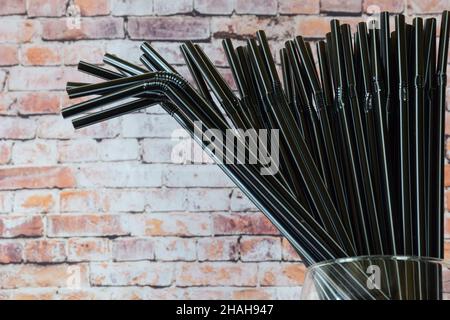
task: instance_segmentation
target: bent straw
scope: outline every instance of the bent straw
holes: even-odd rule
[[[381,234],[380,226],[373,188],[371,171],[370,169],[363,126],[361,121],[360,108],[358,96],[356,89],[356,79],[354,67],[353,54],[351,46],[351,33],[349,24],[343,24],[341,27],[343,53],[346,73],[345,78],[347,85],[347,99],[353,127],[356,155],[358,161],[360,172],[359,176],[364,196],[366,207],[366,219],[371,237],[371,243],[370,252],[375,253],[384,254],[383,242]]]
[[[346,97],[344,97],[345,67],[343,59],[342,42],[340,31],[340,25],[338,20],[334,19],[330,21],[331,27],[332,52],[329,55],[335,57],[336,87],[336,93],[335,98],[337,102],[338,128],[340,142],[342,146],[342,155],[343,161],[342,165],[344,169],[348,194],[349,206],[351,209],[355,233],[354,235],[359,255],[367,254],[370,247],[369,236],[365,219],[363,203],[362,202],[362,192],[358,183],[357,176],[357,172],[353,148],[351,141],[349,126],[346,114]]]
[[[439,216],[436,223],[437,234],[436,232],[437,254],[437,258],[442,258],[444,250],[443,232],[444,210],[443,202],[444,176],[444,150],[445,120],[445,107],[447,75],[446,73],[449,42],[450,26],[450,11],[444,11],[441,20],[438,56],[437,75],[436,73],[438,85],[437,89],[438,99],[438,116],[435,125],[435,132],[434,137],[437,141],[437,145],[435,146],[436,158],[433,164],[438,169],[432,180],[432,191],[429,193],[433,195],[434,208]]]
[[[132,75],[136,73],[143,73],[147,72],[147,70],[132,64],[118,57],[108,53],[106,53],[103,58],[103,62],[114,67],[120,71],[125,73],[128,75]]]
[[[426,51],[425,80],[426,86],[425,90],[427,93],[425,99],[425,113],[426,129],[425,133],[426,174],[426,185],[427,211],[426,209],[427,220],[426,224],[427,228],[426,234],[427,248],[426,256],[431,257],[437,257],[437,247],[435,239],[437,231],[436,222],[439,218],[439,216],[435,210],[432,203],[431,188],[431,181],[432,171],[434,170],[433,161],[435,155],[433,148],[433,126],[437,120],[438,109],[435,107],[436,99],[436,62],[436,18],[430,18],[426,20],[425,27],[425,53]]]
[[[123,75],[119,74],[121,73],[114,72],[114,71],[103,68],[97,66],[83,61],[78,62],[78,70],[79,70],[86,73],[90,75],[96,76],[103,79],[108,80],[115,79]]]
[[[400,214],[402,218],[403,250],[403,254],[408,255],[413,255],[412,221],[411,216],[410,193],[410,189],[409,168],[410,164],[409,157],[409,126],[408,103],[409,98],[408,87],[407,58],[405,17],[402,15],[397,15],[395,21],[395,25],[397,44],[397,57],[396,61],[398,68],[398,120],[397,126],[399,131],[398,137],[399,159],[398,167],[399,171],[398,185]]]

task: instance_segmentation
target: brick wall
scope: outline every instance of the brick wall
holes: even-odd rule
[[[209,0],[0,0],[0,298],[149,298],[298,298],[305,269],[287,242],[214,165],[179,165],[171,163],[172,133],[177,127],[176,122],[158,108],[149,109],[144,113],[130,115],[75,132],[68,121],[64,121],[57,112],[69,103],[64,90],[66,81],[93,81],[75,70],[80,58],[99,65],[105,50],[137,62],[141,40],[150,40],[159,51],[185,75],[186,71],[178,47],[181,41],[189,39],[200,42],[214,62],[229,77],[220,41],[224,37],[234,37],[237,42],[259,29],[266,29],[275,49],[297,33],[315,39],[328,31],[331,15],[354,24],[377,4],[384,10],[430,16],[450,8],[450,0],[431,1],[337,0],[235,0],[231,1]],[[81,10],[80,29],[69,28],[66,13],[75,4]],[[450,187],[450,167],[447,167],[445,184]],[[450,224],[447,216],[446,237],[450,236]],[[450,135],[450,120],[446,130]]]

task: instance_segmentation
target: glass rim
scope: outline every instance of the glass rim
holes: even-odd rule
[[[442,259],[430,257],[421,256],[403,255],[365,255],[361,256],[344,257],[335,259],[327,260],[310,265],[307,269],[307,273],[314,271],[314,270],[322,268],[326,266],[331,265],[341,264],[355,262],[366,260],[381,260],[388,261],[386,260],[397,261],[408,261],[425,262],[437,264],[441,264],[445,265],[450,269],[450,261]]]

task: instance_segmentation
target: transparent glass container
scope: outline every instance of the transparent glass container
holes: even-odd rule
[[[301,296],[302,300],[450,300],[450,264],[441,260],[429,258],[405,256],[362,256],[360,257],[344,258],[331,261],[327,261],[310,266],[307,271]]]

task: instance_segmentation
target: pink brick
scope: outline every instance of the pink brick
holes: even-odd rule
[[[114,261],[124,261],[147,260],[155,260],[155,240],[151,238],[120,238],[113,241],[112,252]]]
[[[21,114],[25,115],[44,114],[52,114],[59,113],[60,109],[61,101],[61,96],[59,93],[49,92],[25,92],[27,93],[20,94],[17,99],[17,111]]]
[[[135,232],[140,235],[153,236],[203,236],[211,234],[211,220],[208,214],[180,213],[172,213],[156,214],[152,214],[144,215],[138,219],[138,224],[139,228]]]
[[[202,238],[197,241],[197,253],[199,261],[221,261],[219,260],[225,261],[229,260],[234,261],[238,259],[239,255],[239,250],[238,241],[237,237],[214,237],[212,238]]]
[[[232,290],[231,295],[232,299],[241,300],[272,300],[276,299],[276,292],[267,288],[265,289],[259,288],[255,289],[251,288],[252,289],[238,289]]]
[[[14,144],[12,156],[12,162],[15,164],[26,164],[43,165],[47,165],[56,164],[57,160],[57,156],[56,141],[49,141],[31,140],[33,141],[17,142]]]
[[[27,213],[41,213],[56,212],[58,200],[55,191],[41,190],[20,190],[15,192],[14,199],[14,212]]]
[[[160,237],[155,244],[155,256],[156,260],[161,261],[192,261],[196,260],[196,243],[195,239],[189,238]]]
[[[123,16],[128,15],[132,16],[137,15],[151,15],[153,11],[153,2],[146,0],[130,0],[126,1],[120,0],[111,0],[111,7],[112,15],[119,16]]]
[[[184,13],[188,13],[192,12],[193,8],[193,1],[191,0],[173,0],[169,2],[164,0],[154,0],[154,12],[158,15],[170,15]]]
[[[26,262],[40,263],[49,263],[62,262],[66,260],[66,249],[65,242],[60,240],[31,240],[26,242],[24,249],[24,256]]]
[[[16,46],[12,45],[1,44],[0,47],[0,66],[8,66],[17,65],[18,63],[18,51]]]
[[[236,0],[236,12],[239,14],[249,14],[270,15],[276,15],[277,11],[278,4],[276,0]]]
[[[80,12],[82,16],[93,16],[108,15],[110,12],[109,0],[99,0],[95,1],[85,0],[75,0],[74,3],[76,5],[80,8]]]
[[[45,167],[27,167],[5,168],[0,169],[0,190],[30,189],[45,188],[65,188],[74,187],[75,181],[72,170],[66,167],[47,166]]]
[[[214,232],[216,234],[278,234],[277,230],[263,214],[259,213],[233,213],[229,214],[223,213],[213,214]]]
[[[111,251],[109,241],[108,239],[98,238],[70,238],[67,243],[68,257],[68,261],[98,261],[109,260],[111,257]]]
[[[99,145],[99,149],[100,159],[103,161],[110,161],[131,160],[135,160],[139,159],[140,155],[139,145],[136,139],[109,139],[107,140],[103,140]]]
[[[126,220],[126,216],[114,215],[101,215],[86,214],[82,215],[49,215],[47,218],[48,228],[47,232],[49,237],[73,237],[80,236],[84,237],[99,236],[105,236],[112,235],[116,236],[129,234],[129,232],[125,222]]]
[[[62,141],[58,142],[58,162],[66,162],[70,163],[95,161],[99,159],[98,152],[98,144],[95,140],[91,139],[81,139],[77,140],[72,140]]]
[[[0,282],[0,289],[29,288],[68,287],[75,284],[74,281],[75,273],[80,286],[83,287],[87,286],[89,282],[88,277],[88,266],[83,264],[73,265],[60,264],[50,265],[41,265],[26,264],[18,266],[13,265],[5,266],[0,266],[0,278],[5,281]],[[21,295],[23,299],[37,298],[34,296],[26,295]],[[18,294],[16,297],[20,298]]]
[[[53,44],[39,45],[34,44],[30,45],[23,46],[21,52],[22,52],[21,59],[23,65],[60,65],[63,59],[61,55],[62,51],[62,47],[58,44]]]
[[[130,17],[128,23],[128,31],[131,39],[160,40],[199,40],[208,39],[210,35],[209,22],[207,19],[198,17],[150,17],[142,18]]]
[[[413,13],[440,13],[444,10],[448,10],[450,8],[450,4],[448,0],[423,1],[414,0],[410,0],[409,2],[408,0],[408,9]]]
[[[66,6],[67,4],[65,0],[28,0],[28,16],[33,17],[41,16],[48,17],[59,17],[64,15],[66,10]]]
[[[211,33],[216,38],[225,38],[229,37],[243,39],[241,38],[254,37],[257,30],[265,30],[268,39],[278,39],[283,40],[293,37],[295,24],[292,17],[281,16],[275,19],[273,18],[259,17],[249,16],[244,18],[237,16],[232,17],[211,17]]]
[[[73,190],[64,190],[60,192],[60,208],[61,212],[96,212],[100,210],[102,206],[100,192],[97,190],[93,190],[85,189],[79,190],[75,189]]]
[[[320,10],[320,2],[315,0],[306,0],[302,1],[294,0],[279,0],[279,12],[282,14],[288,14],[292,15],[297,14],[318,14]]]
[[[25,0],[3,0],[0,9],[0,16],[4,15],[25,14],[26,12],[26,4]]]
[[[144,261],[138,262],[102,263],[93,263],[91,266],[91,273],[90,277],[91,285],[96,286],[129,286],[138,285],[142,286],[146,285],[155,286],[170,286],[173,280],[173,265],[166,263],[163,264],[159,263]]]
[[[64,65],[77,65],[81,59],[82,60],[95,64],[102,64],[103,56],[105,52],[103,43],[95,41],[79,41],[71,43],[64,43]]]
[[[65,88],[64,69],[57,67],[29,67],[25,68],[21,67],[10,69],[9,86],[10,90],[24,91],[53,90],[57,89],[64,90]]]
[[[261,286],[298,286],[303,284],[306,268],[302,263],[288,263],[270,262],[265,263],[261,263],[259,266],[259,281]]]
[[[1,241],[0,244],[0,265],[3,264],[19,263],[23,261],[23,247],[21,243],[14,242],[8,241]]]
[[[195,0],[194,4],[195,6],[195,10],[202,14],[221,15],[227,15],[231,14],[234,8],[234,0],[227,1],[217,0]]]
[[[240,246],[240,256],[242,261],[257,261],[280,260],[281,258],[281,242],[280,238],[276,237],[242,237],[239,242]]]
[[[7,141],[0,141],[0,164],[7,164],[10,160],[11,159],[12,143]]]
[[[29,139],[35,137],[36,128],[36,124],[34,120],[30,119],[21,118],[5,117],[1,117],[0,120],[2,124],[0,127],[0,136],[4,139]]]
[[[324,12],[344,12],[357,13],[361,12],[362,2],[361,0],[345,0],[341,1],[335,0],[322,0],[321,3],[321,11]]]
[[[224,262],[216,262],[214,263],[206,262],[204,263],[183,263],[178,266],[176,274],[176,284],[179,286],[223,286],[227,285],[236,286],[256,286],[257,282],[257,264],[251,264],[234,263]]]
[[[12,19],[6,18],[0,19],[0,41],[5,42],[22,43],[31,41],[35,36],[39,34],[39,22],[35,20]]]
[[[42,22],[42,36],[44,40],[68,40],[91,39],[105,39],[124,38],[123,20],[121,18],[103,17],[98,18],[81,18],[80,28],[69,28],[66,19],[47,20]]]
[[[375,7],[375,6],[379,7],[382,11],[387,11],[391,13],[399,13],[404,11],[405,9],[405,1],[401,0],[363,0],[363,2],[364,12],[368,12],[367,11],[371,6]]]
[[[283,260],[292,261],[300,261],[301,259],[298,254],[289,242],[284,238],[282,240],[282,254]]]
[[[42,236],[44,227],[41,216],[0,216],[0,238],[6,238],[29,237],[35,237]]]

